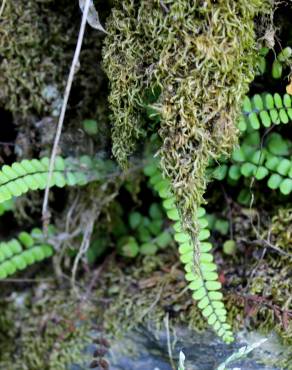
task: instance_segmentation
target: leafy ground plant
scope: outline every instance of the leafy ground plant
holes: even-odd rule
[[[185,367],[185,356],[183,352],[184,351],[180,351],[179,356],[179,361],[178,370],[186,370]]]
[[[235,362],[243,359],[250,353],[255,349],[259,347],[267,341],[267,339],[263,339],[253,344],[245,346],[240,348],[223,362],[216,370],[232,370],[229,366],[233,363]],[[239,369],[241,368],[237,368],[235,369]]]

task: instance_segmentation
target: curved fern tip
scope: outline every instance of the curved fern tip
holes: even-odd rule
[[[198,224],[199,231],[197,235],[197,242],[195,246],[193,240],[189,233],[184,231],[183,223],[176,205],[176,200],[172,193],[170,181],[164,178],[161,173],[156,162],[154,161],[145,167],[144,172],[149,178],[149,182],[154,189],[160,196],[163,200],[162,204],[169,219],[175,222],[173,226],[175,232],[174,237],[179,246],[180,259],[184,266],[185,270],[185,278],[189,283],[188,288],[193,291],[192,296],[197,303],[208,323],[222,339],[225,343],[230,343],[234,340],[230,325],[226,323],[226,319],[227,313],[223,301],[223,295],[219,290],[223,287],[218,280],[217,267],[213,261],[213,257],[211,253],[212,245],[208,240],[210,233],[208,226],[208,221],[206,218],[206,210],[202,207],[198,208],[196,217],[193,221]]]

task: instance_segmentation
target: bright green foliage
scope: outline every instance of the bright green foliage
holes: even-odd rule
[[[1,168],[0,175],[0,203],[10,200],[13,197],[17,197],[32,190],[41,190],[45,189],[48,180],[49,162],[49,158],[45,157],[39,160],[35,159],[29,160],[23,160],[20,162],[14,162],[11,166],[5,165]],[[111,163],[98,160],[93,160],[87,156],[83,156],[77,160],[72,158],[63,159],[62,157],[56,157],[55,166],[50,185],[51,186],[63,187],[67,185],[71,186],[80,185],[84,185],[91,181],[100,179],[104,175],[105,171],[109,171],[112,167]]]
[[[164,225],[164,218],[165,216],[159,204],[153,203],[149,206],[148,217],[139,212],[135,211],[130,213],[128,219],[129,231],[126,224],[124,224],[121,235],[118,235],[118,249],[119,253],[127,257],[135,257],[140,254],[143,255],[153,255],[160,249],[166,248],[173,240],[172,236],[173,232],[171,228]],[[119,222],[122,222],[121,218]]]
[[[82,122],[83,129],[88,135],[92,136],[96,136],[98,133],[98,126],[97,121],[91,119],[87,119]]]
[[[170,181],[163,177],[158,167],[158,163],[154,161],[144,168],[144,172],[149,178],[149,182],[163,200],[163,205],[169,219],[175,222],[173,227],[175,231],[174,238],[179,245],[180,260],[184,264],[186,280],[189,282],[189,287],[193,292],[192,296],[196,301],[208,323],[225,342],[229,343],[234,340],[230,325],[226,321],[227,312],[222,301],[224,295],[219,291],[221,288],[221,284],[218,280],[217,268],[211,253],[212,245],[208,240],[210,233],[208,226],[208,222],[204,208],[199,207],[196,216],[199,227],[197,236],[195,240],[183,228],[180,215],[176,203],[175,198],[171,192],[171,188]]]
[[[278,62],[284,63],[289,61],[290,58],[291,60],[292,54],[292,48],[288,46],[281,50],[282,51],[278,54],[277,59],[280,61]]]
[[[275,79],[280,79],[282,76],[284,67],[292,63],[292,48],[288,46],[281,50],[280,52],[275,59],[272,66],[272,77]]]
[[[236,242],[233,240],[226,240],[223,245],[223,252],[228,255],[232,255],[235,254],[236,250]]]
[[[266,72],[271,72],[271,76],[275,79],[279,79],[284,77],[282,72],[285,72],[285,68],[291,66],[292,64],[292,48],[288,46],[284,48],[275,56],[275,51],[274,49],[270,52],[270,48],[264,47],[259,50],[259,54],[257,60],[257,75],[262,75]],[[269,64],[269,51],[271,55],[272,54],[274,58],[273,62],[271,66]],[[287,72],[289,71],[287,68]]]
[[[276,59],[275,59],[272,66],[272,77],[275,79],[280,79],[282,76],[283,70],[283,66],[281,62],[280,64],[280,61]]]
[[[232,155],[232,165],[223,164],[219,167],[222,174],[221,181],[225,176],[229,184],[236,185],[242,178],[248,178],[253,177],[257,180],[261,180],[266,179],[268,187],[273,190],[278,189],[284,195],[289,195],[292,191],[292,160],[290,155],[292,147],[292,142],[284,138],[278,133],[268,134],[262,146],[259,132],[255,131],[246,135],[243,139],[239,148],[235,149]],[[244,188],[241,196],[244,200],[248,194]],[[219,170],[215,167],[214,171],[216,179]],[[221,170],[223,166],[224,171]]]
[[[8,200],[2,203],[0,203],[0,216],[1,216],[8,211],[10,211],[14,210],[14,203],[13,199],[9,199],[11,200]]]
[[[257,69],[256,74],[258,75],[262,75],[266,72],[267,66],[267,64],[266,57],[269,52],[269,48],[265,47],[262,47],[259,51],[259,53],[257,63]]]
[[[233,150],[230,163],[224,162],[217,167],[210,169],[211,176],[215,179],[221,181],[226,178],[229,185],[244,184],[243,179],[254,178],[259,181],[266,180],[269,188],[273,190],[278,190],[284,195],[289,195],[292,191],[292,160],[291,155],[292,145],[292,141],[283,137],[280,133],[272,132],[262,138],[260,132],[261,128],[265,129],[273,125],[286,124],[292,121],[292,97],[287,94],[281,96],[277,93],[273,95],[267,93],[262,95],[256,95],[251,98],[245,97],[243,104],[243,112],[238,124],[242,134],[240,145]],[[248,187],[242,187],[237,199],[239,203],[248,206],[251,200],[251,193]]]
[[[217,232],[218,232],[223,235],[227,235],[227,234],[229,230],[229,224],[228,220],[222,218],[218,218],[215,214],[206,214],[205,217],[207,219],[208,223],[208,228]]]
[[[0,279],[4,279],[12,275],[17,272],[25,269],[29,266],[37,262],[39,262],[47,258],[52,256],[54,252],[52,246],[45,243],[42,233],[40,229],[34,229],[30,234],[26,232],[22,232],[19,234],[17,239],[13,239],[7,242],[0,242]]]
[[[122,237],[118,242],[118,249],[119,253],[126,257],[128,257],[133,258],[137,256],[139,252],[139,246],[137,242],[134,237],[129,237]]]
[[[258,130],[262,127],[266,127],[267,128],[273,125],[286,124],[290,121],[292,121],[292,97],[286,93],[283,97],[280,94],[276,93],[274,95],[267,93],[261,95],[257,94],[250,99],[247,95],[244,100],[243,107],[243,115],[240,117],[238,125],[240,130],[244,132],[249,129]]]

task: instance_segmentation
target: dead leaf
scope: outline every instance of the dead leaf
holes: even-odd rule
[[[286,86],[286,90],[287,94],[292,95],[292,76],[290,79],[290,83]]]
[[[87,19],[88,24],[93,28],[103,32],[106,33],[107,33],[105,29],[103,27],[100,22],[98,13],[94,5],[92,0],[90,0],[90,5],[88,14]],[[79,6],[82,12],[84,11],[86,0],[79,0]]]

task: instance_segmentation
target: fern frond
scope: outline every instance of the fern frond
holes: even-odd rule
[[[0,203],[8,200],[13,197],[17,197],[29,191],[45,189],[48,180],[49,164],[49,159],[45,157],[41,159],[23,160],[20,162],[14,162],[11,166],[5,165],[1,168],[0,175]],[[99,179],[101,175],[101,162],[92,160],[89,156],[84,156],[78,159],[69,158],[65,159],[59,156],[56,159],[51,181],[50,187],[56,186],[61,188],[65,186],[85,185],[87,183]],[[102,165],[106,168],[106,162]]]
[[[25,269],[36,262],[39,262],[47,258],[52,256],[54,251],[52,246],[46,243],[44,243],[41,230],[39,229],[34,229],[30,234],[26,232],[21,232],[18,237],[7,242],[0,242],[0,279],[4,279],[12,275],[17,272]]]
[[[240,146],[234,150],[231,159],[231,165],[223,164],[212,170],[212,177],[222,180],[226,177],[230,184],[237,184],[242,177],[246,178],[253,177],[258,180],[268,179],[266,183],[271,190],[279,189],[283,195],[289,195],[292,191],[292,161],[290,155],[292,147],[292,142],[284,138],[278,133],[272,133],[268,135],[263,147],[261,147],[261,140],[258,132],[252,132],[244,138]]]
[[[11,198],[10,200],[8,200],[2,203],[0,203],[0,216],[1,216],[5,213],[9,211],[13,211],[14,207],[14,202]]]
[[[257,94],[250,98],[246,96],[243,103],[242,114],[239,121],[238,125],[239,129],[243,132],[247,131],[249,127],[255,130],[259,130],[261,126],[268,128],[273,124],[277,125],[282,124],[286,124],[290,121],[292,121],[292,111],[291,96],[287,94],[283,94],[283,98],[280,94],[276,93],[273,95],[269,93],[266,93],[261,95]]]
[[[212,244],[207,241],[210,235],[208,228],[208,221],[205,217],[205,211],[202,207],[198,209],[197,220],[199,227],[199,233],[196,241],[192,240],[190,235],[183,230],[179,213],[176,204],[176,200],[171,191],[170,181],[163,178],[158,166],[158,162],[152,162],[144,168],[144,172],[149,178],[149,182],[163,200],[163,205],[169,219],[175,222],[174,227],[175,233],[174,237],[179,246],[180,259],[183,264],[186,272],[185,277],[189,283],[189,287],[193,292],[192,297],[198,302],[198,306],[201,310],[204,317],[207,319],[208,323],[215,331],[227,344],[234,340],[230,325],[226,321],[227,312],[222,301],[224,295],[219,291],[221,288],[221,284],[218,279],[217,267],[210,252],[212,248]],[[199,250],[199,257],[197,258],[197,250]]]

